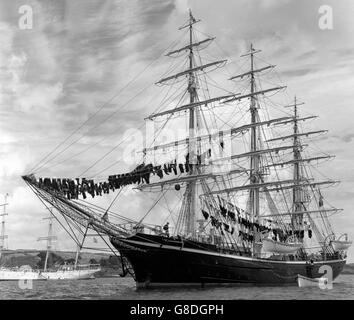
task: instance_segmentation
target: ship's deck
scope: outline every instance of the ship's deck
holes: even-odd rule
[[[140,233],[138,233],[128,238],[129,240],[138,241],[144,241],[157,244],[192,249],[209,251],[226,254],[248,257],[252,257],[252,253],[250,249],[239,245],[232,245],[223,243],[217,244],[208,243],[191,239],[187,239],[177,236],[178,237],[163,235],[155,235]],[[331,254],[325,254],[321,251],[314,255],[309,256],[303,250],[301,253],[294,255],[274,254],[266,257],[261,255],[253,256],[254,257],[267,260],[280,261],[304,261],[311,260],[315,261],[332,260],[337,260],[343,258],[338,252]]]

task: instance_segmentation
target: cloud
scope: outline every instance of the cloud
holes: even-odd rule
[[[333,136],[333,137],[338,139],[343,142],[348,143],[352,142],[352,141],[354,137],[354,133],[346,133],[340,136],[337,135]]]
[[[278,6],[283,6],[291,2],[291,0],[264,0],[260,2],[260,6],[263,8],[267,9],[271,9]]]
[[[141,6],[139,1],[120,2],[114,1],[85,1],[80,4],[69,1],[30,1],[29,5],[34,8],[34,30],[21,31],[14,23],[19,2],[14,2],[12,6],[6,3],[1,12],[12,13],[2,20],[0,26],[0,63],[1,71],[0,102],[2,116],[1,120],[0,173],[2,181],[1,192],[5,191],[13,194],[11,201],[13,213],[10,228],[12,240],[23,229],[26,216],[38,218],[38,212],[41,207],[29,189],[25,188],[20,176],[26,172],[61,140],[81,122],[86,119],[117,92],[117,88],[122,87],[145,67],[144,53],[147,60],[163,49],[158,47],[158,32],[161,25],[165,24],[174,7],[173,1],[156,1],[146,6]],[[97,123],[89,123],[79,133],[87,133],[85,138],[77,140],[81,136],[75,135],[71,140],[77,142],[57,159],[51,161],[46,173],[51,174],[53,169],[61,169],[61,173],[71,175],[75,170],[83,170],[96,159],[99,154],[104,154],[115,142],[108,143],[107,135],[119,134],[136,123],[137,117],[126,111],[114,114],[119,121],[125,118],[124,125],[117,128],[113,121],[88,132],[88,127],[94,128]],[[128,92],[123,92],[115,102],[108,103],[100,115],[99,121],[106,119],[117,105],[122,104],[122,110],[132,94],[137,96],[136,88],[128,87]],[[65,162],[60,166],[52,167],[57,163],[68,158],[103,136],[106,140],[97,145],[94,151]],[[25,237],[17,237],[18,241],[11,241],[13,247],[33,246],[33,241],[40,233],[38,228],[34,227],[27,231],[33,240],[21,242]],[[140,206],[140,201],[135,201],[136,206]],[[134,103],[130,108],[137,108]],[[156,28],[156,33],[150,31]],[[62,151],[66,146],[57,150]]]
[[[292,77],[297,77],[297,78],[308,74],[315,71],[315,69],[311,68],[303,68],[305,69],[300,69],[292,70],[294,69],[290,70],[281,72],[282,76],[289,78]]]
[[[188,0],[176,0],[175,3],[176,9],[182,14],[186,14],[190,8],[190,1]]]
[[[31,159],[29,155],[30,154],[28,150],[24,150],[20,152],[9,146],[0,145],[0,179],[5,179],[9,177],[17,175],[18,176],[25,173],[25,169],[27,164],[29,164],[29,160]]]

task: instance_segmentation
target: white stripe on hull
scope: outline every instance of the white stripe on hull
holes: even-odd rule
[[[0,280],[14,281],[21,280],[60,280],[67,279],[71,280],[78,279],[90,279],[94,278],[94,274],[100,271],[101,269],[77,270],[63,270],[43,272],[37,271],[28,271],[0,269]]]
[[[90,279],[94,278],[94,274],[101,270],[99,269],[90,269],[88,270],[61,270],[49,272],[42,272],[42,276],[48,280],[52,280],[75,279]]]
[[[172,282],[170,283],[146,282],[136,282],[136,289],[157,288],[185,288],[192,287],[196,288],[215,287],[277,287],[282,286],[286,287],[291,286],[297,286],[297,284],[294,280],[294,283],[287,282],[283,284],[277,283],[271,284],[273,283],[260,283],[238,282],[214,282],[216,283],[210,282],[205,282],[203,283],[199,282],[187,283],[189,282],[183,283]]]
[[[246,257],[228,254],[214,252],[202,250],[188,248],[184,248],[173,246],[168,245],[151,243],[147,242],[136,241],[134,240],[124,239],[124,242],[128,242],[133,245],[135,244],[141,246],[164,249],[168,249],[172,250],[189,252],[207,255],[211,255],[221,257],[225,257],[234,259],[239,260],[243,260],[255,262],[266,262],[270,263],[291,264],[307,264],[307,261],[283,261],[263,259],[259,259],[250,257]],[[314,264],[332,263],[344,261],[346,260],[342,259],[338,259],[336,260],[332,260],[324,261],[326,260],[318,261],[314,261]]]
[[[3,280],[9,280],[7,281],[16,280],[45,280],[47,279],[43,277],[39,271],[38,272],[34,271],[26,271],[6,270],[0,270],[0,281]]]

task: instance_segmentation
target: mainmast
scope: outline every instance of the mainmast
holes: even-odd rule
[[[194,103],[196,99],[196,83],[194,74],[192,70],[193,68],[194,55],[193,50],[193,25],[196,21],[192,14],[191,9],[189,12],[189,69],[190,69],[188,81],[188,89],[190,104]],[[196,181],[194,180],[189,183],[186,190],[187,200],[187,212],[186,233],[194,236],[195,232],[195,225],[196,203]],[[191,108],[189,111],[189,142],[188,146],[189,162],[191,164],[191,169],[189,172],[190,175],[194,174],[196,170],[196,145],[194,140],[196,123],[195,118],[195,109]]]
[[[257,128],[255,125],[251,130],[251,147],[250,168],[250,184],[259,184],[259,162],[260,156],[256,153],[254,153],[258,150],[257,139],[258,141]],[[256,104],[255,89],[254,61],[254,57],[255,51],[252,43],[250,49],[251,67],[250,76],[251,88],[251,97],[250,95],[251,103],[250,107],[251,119],[251,124],[256,124],[258,117],[258,112]],[[250,209],[253,220],[257,220],[259,215],[259,188],[250,188]]]

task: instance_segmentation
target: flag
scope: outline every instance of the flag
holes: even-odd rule
[[[323,207],[323,197],[320,191],[319,192],[319,207]]]
[[[202,213],[205,219],[206,220],[207,220],[209,216],[208,212],[207,212],[204,210],[202,210]]]
[[[108,211],[106,211],[102,217],[102,220],[108,221]]]

